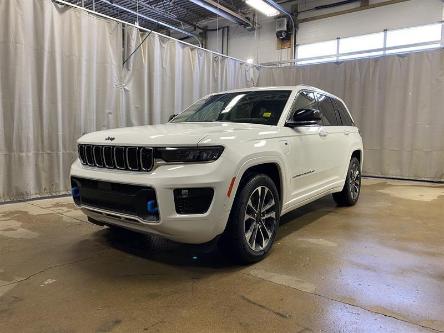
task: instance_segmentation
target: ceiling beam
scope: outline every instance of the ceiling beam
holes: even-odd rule
[[[189,0],[197,5],[201,7],[234,23],[240,24],[245,27],[254,29],[255,25],[246,17],[233,11],[226,7],[212,0]]]

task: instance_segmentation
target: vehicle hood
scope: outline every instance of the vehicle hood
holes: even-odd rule
[[[220,122],[210,122],[208,123],[170,123],[158,125],[152,125],[122,128],[99,131],[86,134],[79,139],[77,143],[90,144],[131,145],[137,145],[160,146],[171,145],[176,146],[206,144],[218,144],[229,141],[236,141],[236,139],[255,138],[261,134],[270,134],[277,133],[276,127],[268,125]]]

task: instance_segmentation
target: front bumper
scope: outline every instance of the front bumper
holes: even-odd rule
[[[149,172],[135,172],[94,168],[82,165],[78,160],[71,166],[71,177],[75,177],[122,184],[129,184],[149,187],[155,190],[159,218],[155,221],[148,221],[131,214],[126,214],[108,209],[79,204],[85,214],[93,219],[106,224],[116,225],[139,232],[156,234],[175,241],[195,244],[208,242],[224,231],[231,206],[231,202],[227,195],[228,186],[235,172],[225,165],[219,160],[211,163],[168,165],[161,165]],[[180,188],[212,188],[214,192],[213,199],[207,212],[202,214],[178,214],[175,207],[173,190]]]

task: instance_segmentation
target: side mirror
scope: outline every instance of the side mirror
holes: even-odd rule
[[[173,114],[169,116],[168,122],[175,118],[177,115],[175,114]]]
[[[285,125],[289,127],[296,127],[301,126],[314,125],[318,124],[321,120],[321,114],[319,110],[315,109],[309,109],[303,108],[296,111],[295,111],[291,117],[287,121]]]

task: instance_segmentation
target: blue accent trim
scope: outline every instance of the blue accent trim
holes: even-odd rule
[[[72,197],[75,198],[79,198],[80,196],[80,189],[77,187],[73,187],[71,190]]]
[[[152,214],[154,214],[158,212],[158,207],[157,209],[155,200],[151,200],[147,202],[147,211]]]

